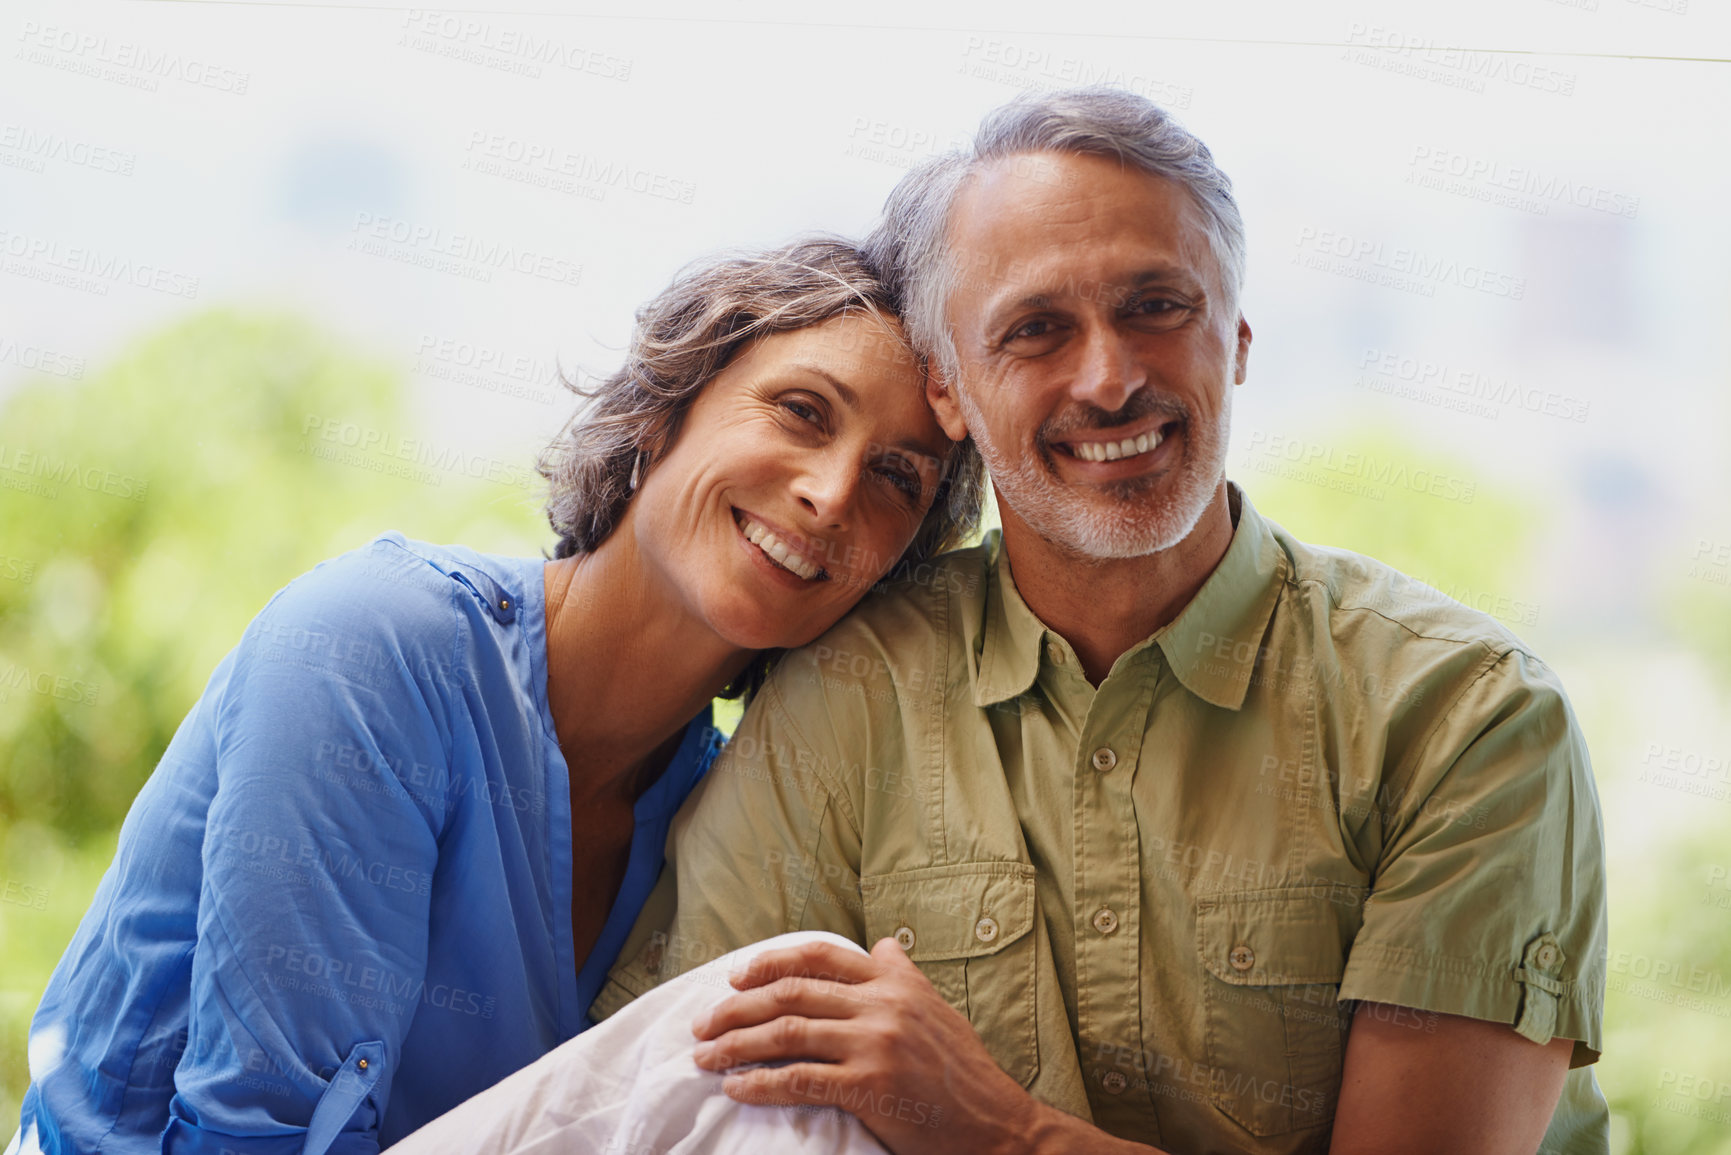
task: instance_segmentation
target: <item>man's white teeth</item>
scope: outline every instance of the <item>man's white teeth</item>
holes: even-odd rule
[[[1158,446],[1163,439],[1163,434],[1159,429],[1149,433],[1115,442],[1076,442],[1071,445],[1072,451],[1077,458],[1088,461],[1112,461],[1146,452]]]
[[[748,541],[757,546],[779,565],[805,580],[814,580],[821,571],[819,566],[802,556],[776,537],[774,533],[748,515],[741,513],[740,520],[742,530]]]

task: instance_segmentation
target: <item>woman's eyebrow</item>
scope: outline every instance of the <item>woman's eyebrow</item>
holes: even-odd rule
[[[853,388],[843,382],[828,371],[817,365],[808,363],[796,363],[791,367],[796,370],[816,376],[827,382],[836,392],[847,407],[857,413],[861,407],[858,395]]]
[[[856,413],[862,412],[862,405],[856,391],[824,368],[810,363],[794,363],[793,369],[819,377],[833,388],[847,408]],[[942,458],[931,453],[929,448],[913,437],[904,437],[884,447],[901,450],[918,460],[927,459],[941,463]]]

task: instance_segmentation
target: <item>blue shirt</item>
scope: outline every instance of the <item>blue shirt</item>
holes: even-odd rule
[[[30,1028],[31,1083],[22,1106],[22,1130],[48,1152],[375,1152],[586,1029],[589,1008],[660,870],[669,820],[712,761],[718,741],[707,710],[690,724],[670,766],[638,802],[626,878],[589,958],[575,958],[571,918],[573,855],[567,770],[548,705],[542,562],[425,545],[393,534],[318,566],[276,594],[219,666],[126,817],[114,861],[50,982]]]

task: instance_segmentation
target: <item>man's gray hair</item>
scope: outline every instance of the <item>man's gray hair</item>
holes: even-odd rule
[[[910,340],[921,354],[935,361],[947,380],[954,381],[959,367],[954,340],[946,319],[946,305],[962,270],[947,237],[952,208],[962,188],[979,168],[1004,158],[1051,152],[1109,156],[1185,188],[1203,213],[1208,243],[1219,269],[1226,311],[1234,319],[1247,256],[1243,224],[1227,175],[1217,167],[1208,148],[1155,103],[1125,90],[1097,86],[1025,95],[986,114],[971,146],[932,158],[909,172],[889,195],[883,218],[862,246],[900,300]]]

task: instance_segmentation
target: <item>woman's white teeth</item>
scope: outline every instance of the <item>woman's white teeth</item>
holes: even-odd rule
[[[1158,446],[1163,439],[1163,434],[1159,429],[1149,433],[1115,442],[1072,442],[1072,450],[1075,456],[1085,461],[1112,461],[1146,452]]]
[[[774,533],[751,517],[741,513],[741,529],[748,541],[757,546],[779,565],[807,581],[813,579],[821,572],[819,567],[791,549],[777,538]]]

